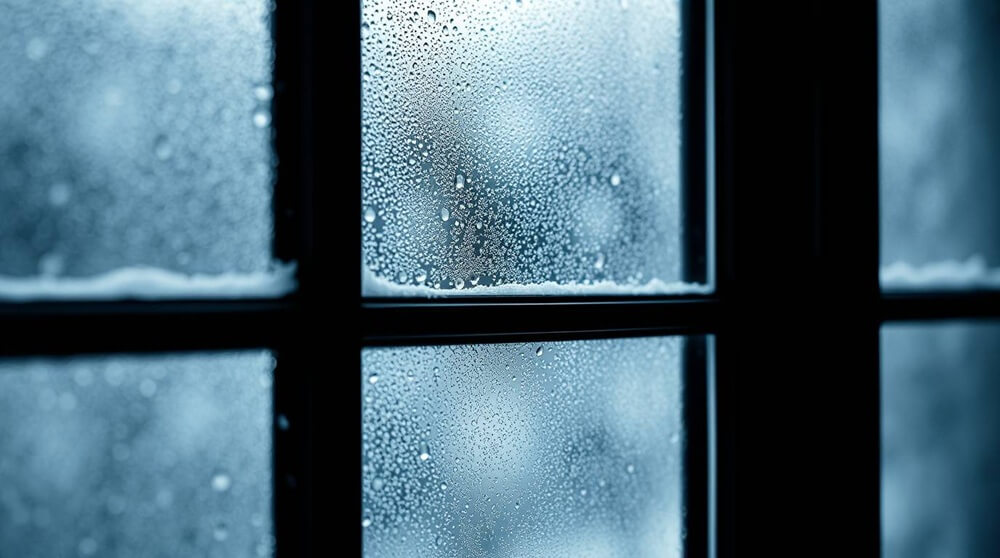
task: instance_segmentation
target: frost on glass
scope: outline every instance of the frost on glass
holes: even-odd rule
[[[0,555],[22,558],[75,557],[269,556],[273,555],[271,470],[272,356],[262,352],[143,357],[92,357],[57,360],[0,360]]]
[[[883,286],[894,288],[1000,286],[1000,158],[996,157],[1000,143],[1000,40],[1000,4],[990,0],[879,0],[881,208]]]
[[[1000,412],[1000,325],[967,322],[938,325],[887,326],[882,332],[882,498],[883,554],[886,558],[979,557],[1000,556],[1000,541],[995,522],[1000,510]]]
[[[680,2],[595,2],[553,1],[436,2],[393,0],[362,0],[362,201],[358,218],[362,229],[363,293],[372,296],[459,294],[635,293],[686,292],[705,287],[681,283],[682,217],[680,213],[681,51]]]
[[[271,264],[273,156],[271,146],[272,48],[270,26],[271,0],[91,0],[80,2],[25,0],[0,0],[0,203],[0,277],[23,291],[30,279],[89,278],[124,268],[151,267],[172,271],[175,282],[190,274],[264,273]]]
[[[682,428],[680,353],[683,341],[678,337],[574,342],[366,349],[362,354],[362,525],[365,556],[374,558],[503,556],[588,557],[678,557],[682,555]]]

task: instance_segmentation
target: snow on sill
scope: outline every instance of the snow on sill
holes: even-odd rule
[[[293,292],[296,288],[295,263],[277,264],[270,271],[250,273],[227,273],[215,275],[188,275],[163,269],[147,267],[128,267],[89,277],[74,278],[68,277],[12,277],[0,275],[0,301],[27,302],[31,301],[72,300],[112,300],[131,299],[150,300],[173,299],[215,299],[268,298],[279,297]]]
[[[664,295],[709,294],[714,291],[711,285],[680,282],[665,282],[658,279],[654,279],[642,285],[629,285],[608,281],[604,281],[588,284],[547,282],[532,284],[508,284],[492,286],[478,286],[461,289],[439,289],[428,286],[416,285],[402,285],[377,276],[370,270],[363,266],[362,271],[362,295],[366,297],[422,297],[429,298],[453,296],[545,296],[560,295],[564,296],[623,295]]]
[[[974,256],[963,262],[950,260],[916,266],[903,262],[897,262],[880,269],[880,280],[882,288],[888,290],[949,289],[972,289],[976,288],[993,289],[1000,288],[1000,268],[989,268],[982,256]]]

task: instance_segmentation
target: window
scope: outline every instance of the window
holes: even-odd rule
[[[0,342],[0,448],[17,446],[0,457],[0,551],[125,556],[138,547],[212,555],[673,556],[797,555],[815,548],[840,556],[873,555],[901,523],[882,523],[881,464],[907,443],[881,438],[880,385],[899,379],[889,347],[899,322],[1000,316],[1000,297],[987,289],[894,288],[894,277],[942,260],[971,261],[976,274],[993,266],[988,217],[959,223],[954,243],[936,237],[955,222],[948,210],[923,223],[908,211],[941,194],[920,181],[947,171],[990,173],[981,132],[954,143],[954,161],[934,172],[910,168],[922,155],[885,142],[912,137],[882,96],[909,90],[906,71],[894,71],[878,41],[907,40],[884,30],[897,6],[804,1],[790,6],[725,0],[420,2],[379,0],[351,3],[245,0],[237,2],[102,0],[82,5],[0,0],[0,69]],[[199,407],[227,432],[169,437],[180,419],[169,398]],[[156,455],[198,450],[159,483],[138,473],[162,471]],[[183,504],[192,511],[157,523],[141,514]],[[144,425],[124,448],[112,423]],[[963,190],[993,196],[981,183],[960,175]],[[880,378],[880,329],[884,325],[886,370]],[[96,451],[96,466],[69,470]],[[963,90],[980,102],[985,91],[965,83]],[[56,480],[36,483],[35,466]],[[71,494],[59,509],[37,508]],[[34,463],[55,454],[66,464]],[[78,503],[87,494],[104,510]]]
[[[996,498],[991,476],[998,459],[994,437],[999,421],[993,412],[999,395],[992,379],[996,363],[996,273],[996,156],[998,120],[994,101],[997,75],[996,5],[974,1],[944,2],[934,0],[911,2],[883,0],[879,3],[880,127],[882,214],[882,286],[887,292],[888,321],[882,328],[881,441],[883,553],[884,557],[948,555],[985,556],[997,553],[995,530],[982,519],[991,515]]]

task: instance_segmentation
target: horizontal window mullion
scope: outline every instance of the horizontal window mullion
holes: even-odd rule
[[[502,303],[403,303],[366,302],[362,304],[362,341],[367,345],[418,344],[474,342],[503,342],[536,339],[545,340],[631,336],[711,333],[720,327],[724,317],[722,301],[712,298],[647,301],[607,301],[597,302],[565,301]]]
[[[880,307],[880,317],[883,322],[894,321],[918,321],[969,318],[1000,318],[1000,291],[964,291],[958,292],[940,291],[926,292],[900,293],[883,293]]]
[[[91,353],[217,350],[280,346],[294,330],[298,308],[292,300],[260,300],[256,301],[142,301],[0,304],[0,356],[53,355]]]

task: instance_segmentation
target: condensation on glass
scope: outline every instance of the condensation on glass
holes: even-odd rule
[[[1000,511],[1000,390],[1000,323],[959,322],[928,325],[894,325],[882,329],[882,495],[883,554],[886,558],[928,558],[946,556],[986,557],[1000,555],[1000,542],[995,521]]]
[[[24,558],[64,556],[102,557],[273,556],[271,442],[273,358],[267,352],[242,352],[185,355],[90,357],[42,360],[0,359],[0,555]]]
[[[911,285],[1000,286],[1000,159],[997,155],[1000,144],[1000,47],[1000,4],[990,0],[879,0],[881,208],[883,284],[889,288]]]
[[[362,204],[357,215],[362,229],[363,293],[375,296],[509,294],[682,292],[700,289],[682,282],[681,145],[681,1],[583,3],[571,1],[417,2],[398,0],[362,0]]]
[[[270,28],[271,0],[93,0],[82,2],[0,0],[0,233],[0,276],[19,278],[88,277],[124,267],[150,266],[182,273],[250,273],[265,271],[271,262],[273,155],[270,141],[273,51]]]
[[[362,525],[365,556],[384,558],[416,556],[437,557],[494,556],[598,557],[678,557],[682,555],[682,452],[684,441],[682,417],[681,338],[648,338],[547,343],[381,348],[362,351]]]

